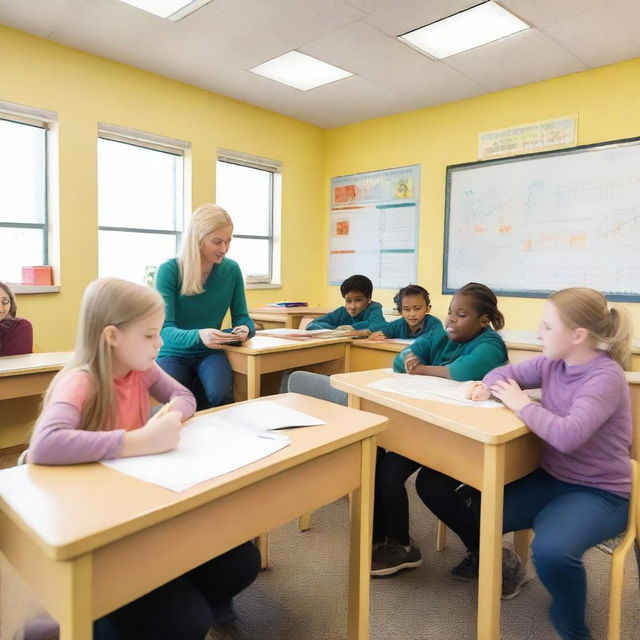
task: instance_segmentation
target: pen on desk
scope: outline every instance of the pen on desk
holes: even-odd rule
[[[156,417],[158,418],[162,417],[168,413],[171,409],[176,399],[177,398],[172,398],[168,403],[164,404],[162,408],[156,413]]]

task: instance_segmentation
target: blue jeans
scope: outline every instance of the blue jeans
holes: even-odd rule
[[[194,393],[197,403],[197,410],[233,403],[233,377],[231,367],[223,350],[214,350],[209,354],[202,356],[166,356],[158,359],[158,363],[161,368],[176,380]]]
[[[555,628],[564,640],[590,640],[590,635],[585,620],[587,582],[582,556],[591,547],[623,531],[627,522],[629,503],[627,499],[607,491],[560,481],[540,468],[527,476],[505,486],[504,499],[503,533],[532,528],[535,535],[532,543],[533,561],[540,579],[552,597],[550,615]],[[463,491],[457,490],[461,482],[435,470],[423,467],[417,476],[416,487],[418,494],[427,507],[460,537],[470,551],[478,551],[481,502],[480,492],[465,485]]]
[[[587,588],[586,574],[582,561],[583,554],[594,545],[623,531],[627,522],[629,503],[627,499],[607,491],[563,482],[540,469],[505,487],[503,528],[505,532],[533,528],[535,536],[532,543],[533,559],[539,578],[552,596],[550,615],[555,628],[564,640],[587,640],[591,638],[585,619]]]

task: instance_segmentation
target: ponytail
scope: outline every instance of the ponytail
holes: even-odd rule
[[[479,316],[486,315],[489,319],[493,328],[497,331],[505,327],[505,320],[503,314],[499,311],[497,299],[493,291],[485,285],[478,283],[472,282],[467,284],[457,291],[457,295],[469,296],[474,302],[474,307]]]

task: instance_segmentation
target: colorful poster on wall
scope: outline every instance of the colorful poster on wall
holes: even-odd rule
[[[417,247],[419,212],[418,202],[420,175],[420,165],[411,166],[331,178],[329,249],[329,284],[338,285],[352,274],[362,274],[368,276],[377,288],[398,288],[417,281]]]

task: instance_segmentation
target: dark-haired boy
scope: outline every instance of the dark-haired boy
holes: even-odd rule
[[[370,325],[384,322],[381,303],[372,302],[373,285],[368,277],[361,275],[353,275],[345,280],[340,287],[340,292],[344,299],[344,306],[339,307],[333,311],[317,318],[305,328],[309,330],[347,328],[358,330],[368,330]]]

